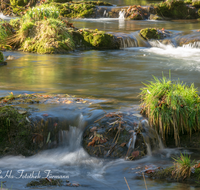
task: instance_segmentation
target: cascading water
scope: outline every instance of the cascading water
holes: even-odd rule
[[[70,151],[74,151],[80,148],[81,147],[81,143],[83,131],[85,124],[84,126],[84,121],[83,116],[84,115],[80,114],[77,119],[76,124],[77,122],[77,126],[69,126],[69,130],[68,131],[64,130],[61,130],[59,134],[60,138],[59,137],[60,143],[60,145],[66,148]]]
[[[119,13],[119,17],[120,21],[122,18],[124,21],[125,17],[125,14],[126,12],[123,8]]]
[[[104,9],[103,17],[108,17],[109,15],[109,13],[105,10]]]
[[[200,41],[198,41],[196,42],[190,43],[186,45],[183,45],[184,48],[200,48]]]
[[[162,150],[164,147],[160,138],[157,133],[154,129],[150,127],[148,121],[145,119],[141,121],[138,126],[141,130],[143,136],[147,146],[147,153],[148,155],[152,155],[152,151],[155,150]]]
[[[131,47],[138,47],[137,41],[134,36],[134,35],[129,34],[131,35],[123,34],[117,34],[118,38],[120,42],[120,47],[121,49]]]

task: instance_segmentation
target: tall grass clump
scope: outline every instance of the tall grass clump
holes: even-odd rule
[[[59,11],[57,7],[45,5],[40,5],[42,6],[35,7],[31,9],[23,16],[21,20],[13,23],[13,24],[17,24],[16,27],[18,30],[15,35],[8,40],[9,44],[20,50],[31,52],[52,54],[50,53],[64,53],[74,49],[75,46],[72,37],[69,32],[69,30],[66,26],[66,23],[59,18]]]
[[[182,179],[189,178],[191,174],[192,168],[194,165],[194,161],[191,161],[190,156],[184,153],[183,155],[181,152],[180,157],[174,157],[173,160],[175,161],[174,164],[174,171],[173,173],[175,178],[176,178],[178,181],[181,177]]]
[[[37,21],[49,18],[57,19],[59,17],[60,13],[59,9],[58,8],[54,6],[49,6],[48,4],[44,5],[46,4],[38,6],[37,6],[29,9],[26,13],[22,18],[24,20],[28,20],[26,19],[31,20],[29,19],[36,21]]]
[[[179,135],[187,133],[191,135],[193,131],[196,131],[200,129],[200,98],[194,85],[188,86],[180,81],[175,81],[168,79],[164,75],[161,80],[155,77],[154,76],[154,80],[149,82],[149,84],[145,84],[146,87],[142,88],[141,96],[142,104],[142,109],[141,113],[145,115],[149,118],[149,122],[152,127],[160,134],[164,142],[169,135],[173,135],[175,140],[175,144],[178,146],[180,143],[180,139]]]
[[[7,46],[7,42],[8,36],[9,38],[12,34],[13,35],[14,32],[12,26],[8,23],[5,21],[0,19],[0,49],[3,48],[5,48],[6,44]]]

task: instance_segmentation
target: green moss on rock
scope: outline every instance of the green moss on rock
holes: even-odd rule
[[[2,52],[0,52],[0,62],[3,62],[4,61],[4,57]]]
[[[35,180],[30,182],[26,185],[27,187],[42,186],[61,186],[63,182],[61,179],[49,179],[45,178],[43,179]]]
[[[92,30],[80,29],[81,30],[73,31],[72,32],[73,38],[76,45],[76,48],[81,48],[85,49],[89,48],[96,49],[119,49],[119,44],[116,39],[112,34],[104,33],[106,32],[96,30]]]
[[[191,7],[187,6],[184,2],[185,1],[174,0],[170,1],[168,0],[164,2],[162,2],[154,6],[158,15],[164,17],[176,19],[192,19],[197,18],[196,10]]]
[[[153,28],[148,28],[140,30],[140,34],[143,38],[147,40],[154,39],[161,39],[161,35],[162,34],[158,33],[157,29]]]
[[[83,3],[62,3],[64,4],[58,3],[50,3],[50,6],[52,6],[52,5],[59,8],[60,12],[60,15],[64,17],[73,18],[85,18],[92,17],[93,14],[94,16],[95,10],[95,5]]]
[[[27,120],[26,118],[28,115],[25,111],[25,114],[20,114],[20,112],[15,108],[11,106],[4,106],[0,108],[0,154],[6,154],[7,152],[10,154],[16,154],[29,155],[29,152],[31,140],[30,124]]]
[[[128,17],[128,19],[133,20],[143,20],[143,19],[142,15],[138,12],[136,12],[134,13]]]

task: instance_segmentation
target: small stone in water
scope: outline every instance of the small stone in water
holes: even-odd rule
[[[27,111],[22,110],[18,110],[18,113],[22,115],[27,113]]]
[[[81,186],[77,183],[73,183],[72,186],[76,187]]]

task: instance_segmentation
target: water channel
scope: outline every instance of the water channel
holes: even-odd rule
[[[30,53],[5,51],[4,56],[13,55],[16,59],[8,61],[8,65],[0,68],[0,96],[4,96],[12,91],[14,94],[25,93],[32,93],[36,92],[41,93],[69,94],[91,99],[105,109],[109,111],[118,110],[134,112],[139,113],[138,106],[140,102],[138,95],[145,83],[153,78],[152,76],[160,77],[163,75],[168,76],[170,69],[172,79],[179,79],[185,83],[189,84],[194,83],[196,87],[200,88],[200,50],[198,45],[180,47],[173,44],[164,45],[157,42],[152,42],[150,46],[145,44],[138,36],[138,31],[143,28],[149,27],[164,28],[171,31],[175,35],[189,34],[196,30],[200,29],[199,22],[187,20],[161,21],[130,21],[106,18],[98,19],[80,19],[72,21],[77,28],[88,28],[102,30],[120,35],[129,36],[137,42],[134,47],[128,47],[122,46],[120,50],[102,50],[78,51],[63,55],[41,55]],[[24,170],[25,174],[33,171],[37,174],[39,171],[45,175],[44,170],[51,170],[53,175],[64,175],[69,176],[70,181],[82,184],[78,189],[103,189],[107,190],[116,189],[128,189],[124,179],[125,176],[131,189],[145,189],[143,178],[137,178],[138,174],[134,168],[141,167],[151,164],[166,166],[171,163],[171,154],[178,153],[179,149],[165,149],[151,155],[149,155],[140,160],[131,162],[120,159],[115,160],[94,158],[89,156],[81,146],[80,137],[83,131],[82,126],[85,121],[91,121],[98,116],[102,114],[102,110],[97,107],[94,109],[87,107],[79,109],[75,107],[68,109],[62,109],[62,107],[51,105],[39,106],[40,111],[38,114],[45,111],[54,115],[70,118],[75,128],[69,128],[69,133],[67,146],[62,146],[56,149],[44,151],[34,156],[26,158],[21,156],[13,156],[0,158],[0,169],[4,175],[8,170],[13,172],[13,175],[17,176],[17,170]],[[163,182],[146,179],[148,189],[176,189],[187,190],[198,189],[198,187],[185,184]],[[38,189],[36,188],[26,188],[25,184],[32,180],[26,179],[6,178],[6,188],[15,190],[28,189]],[[200,160],[200,155],[194,151],[190,150],[191,155]],[[61,187],[48,187],[48,189],[66,189],[70,187],[63,186]],[[39,189],[46,189],[44,186]],[[79,118],[83,115],[83,119]]]

